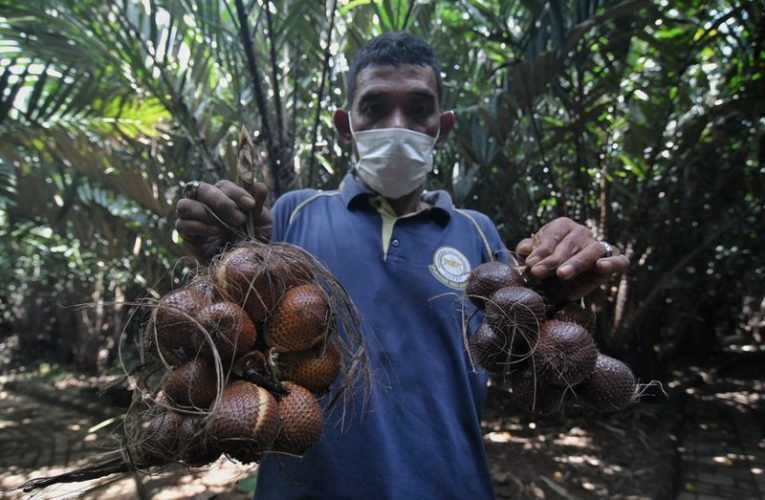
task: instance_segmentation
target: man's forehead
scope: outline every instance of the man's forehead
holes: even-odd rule
[[[401,92],[437,96],[437,83],[433,69],[429,66],[403,64],[405,65],[373,65],[365,67],[356,76],[356,92],[357,100],[362,99],[366,95],[372,96],[394,92]]]

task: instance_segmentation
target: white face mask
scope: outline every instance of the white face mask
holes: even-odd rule
[[[426,134],[403,128],[394,128],[376,129],[354,132],[349,115],[349,123],[359,156],[355,164],[358,176],[374,191],[387,198],[396,199],[412,192],[424,183],[427,173],[433,169],[433,152],[438,135],[432,137]]]

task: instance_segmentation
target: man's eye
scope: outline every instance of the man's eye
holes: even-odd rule
[[[381,106],[377,104],[367,104],[363,106],[361,110],[364,114],[369,115],[376,115],[380,113],[381,111]]]
[[[421,105],[417,105],[413,107],[411,111],[414,116],[419,117],[424,117],[429,116],[431,112],[431,108],[429,106]]]

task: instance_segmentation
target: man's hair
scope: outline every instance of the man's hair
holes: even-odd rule
[[[369,66],[390,65],[396,66],[401,65],[418,65],[431,67],[435,75],[437,85],[438,97],[440,99],[442,82],[441,75],[435,55],[430,46],[422,39],[412,34],[400,32],[388,32],[373,38],[360,49],[350,65],[347,77],[346,90],[348,106],[352,106],[355,93],[357,76],[360,71]]]

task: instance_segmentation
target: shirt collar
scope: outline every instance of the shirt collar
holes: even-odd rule
[[[373,208],[370,200],[378,195],[371,191],[364,186],[350,173],[345,175],[339,189],[341,197],[349,210],[360,208]],[[435,191],[427,191],[423,192],[421,199],[427,202],[432,207],[426,210],[436,221],[443,225],[447,224],[451,217],[451,213],[454,209],[451,196],[445,190],[439,190]]]

